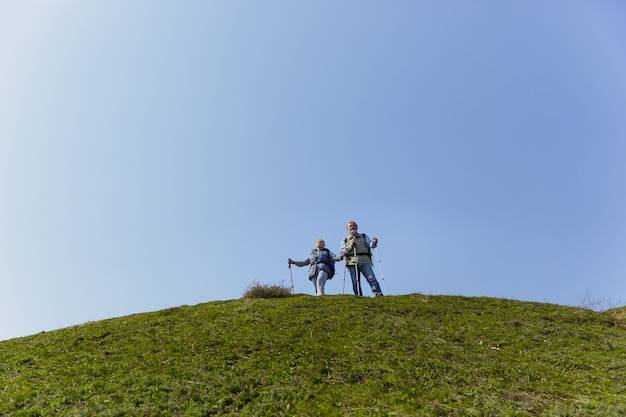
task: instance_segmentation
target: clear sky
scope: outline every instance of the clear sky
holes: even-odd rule
[[[0,341],[92,321],[185,305],[239,298],[252,282],[290,285],[286,258],[305,259],[319,236],[337,253],[348,220],[357,221],[361,231],[381,241],[374,268],[387,294],[490,296],[575,306],[591,299],[615,306],[626,304],[626,3],[621,0],[427,1],[318,0],[314,1],[0,0]],[[305,268],[293,268],[296,293],[314,294]],[[326,288],[328,294],[342,293],[342,266]]]

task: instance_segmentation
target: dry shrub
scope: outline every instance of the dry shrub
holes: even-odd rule
[[[266,285],[255,281],[247,287],[243,295],[244,298],[276,298],[287,297],[291,295],[291,289],[282,283],[282,282],[278,285]]]

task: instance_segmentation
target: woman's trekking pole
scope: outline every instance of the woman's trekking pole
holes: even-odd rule
[[[291,294],[294,295],[294,286],[292,272],[291,263],[289,263],[289,267],[288,265],[290,275],[291,287]]]
[[[378,247],[375,247],[379,266],[379,268],[383,284],[385,295],[389,295],[387,293],[384,276],[383,272],[379,255],[378,251]]]

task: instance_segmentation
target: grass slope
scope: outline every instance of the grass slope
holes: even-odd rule
[[[188,306],[91,323],[0,343],[0,415],[29,416],[86,416],[200,416],[223,415],[252,416],[537,416],[626,416],[626,331],[621,321],[610,314],[569,307],[500,299],[412,295],[375,298],[347,296],[314,297],[302,295],[279,299],[241,299]]]

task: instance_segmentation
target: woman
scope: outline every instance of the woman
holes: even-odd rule
[[[288,258],[289,265],[293,264],[299,267],[310,265],[309,270],[309,280],[312,281],[315,288],[316,295],[324,295],[324,287],[327,280],[332,278],[335,272],[334,263],[337,257],[329,249],[325,248],[325,242],[321,238],[316,240],[316,247],[311,253],[307,259],[303,261],[295,261],[290,258]]]

